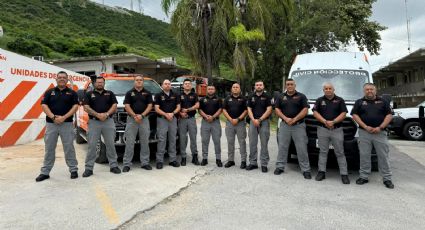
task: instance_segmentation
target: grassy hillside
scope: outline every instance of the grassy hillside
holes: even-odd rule
[[[179,66],[190,67],[190,63],[184,56],[170,33],[168,24],[151,17],[132,12],[127,10],[123,13],[112,11],[86,0],[0,0],[0,24],[4,30],[5,36],[0,39],[0,47],[27,55],[41,55],[47,58],[64,58],[80,56],[88,56],[131,52],[155,59],[170,56],[176,56]]]

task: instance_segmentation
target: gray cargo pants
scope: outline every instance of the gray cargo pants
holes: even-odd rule
[[[90,119],[88,123],[88,151],[85,162],[85,168],[89,170],[93,170],[96,158],[96,150],[98,142],[102,135],[106,150],[106,155],[108,159],[110,168],[118,167],[116,150],[115,147],[115,140],[116,130],[114,121],[110,118],[106,119],[108,120],[102,121]]]
[[[211,135],[213,140],[215,151],[216,159],[221,160],[221,140],[220,140],[222,133],[222,131],[219,119],[215,119],[214,121],[210,123],[206,121],[203,119],[201,123],[201,131],[202,151],[202,155],[203,159],[208,159],[208,149]]]
[[[195,117],[190,117],[192,118],[183,118],[179,119],[178,124],[180,147],[181,158],[186,158],[187,154],[186,153],[186,149],[188,141],[187,133],[189,133],[190,143],[190,147],[192,155],[198,155],[196,139],[197,133],[197,126]]]
[[[378,159],[378,165],[380,173],[384,181],[391,180],[392,173],[391,171],[389,159],[389,149],[386,131],[381,131],[380,133],[374,134],[369,133],[363,129],[359,129],[359,140],[360,162],[360,171],[359,169],[360,178],[367,179],[371,171],[371,157],[372,147],[374,147],[376,151]]]
[[[252,121],[250,122],[249,129],[249,142],[250,148],[249,161],[251,165],[257,165],[258,149],[257,147],[258,143],[258,136],[260,136],[260,140],[261,146],[260,154],[261,166],[267,166],[269,161],[268,143],[270,135],[270,126],[268,118],[260,123],[260,127],[255,127]]]
[[[172,162],[177,160],[176,153],[176,145],[177,123],[177,118],[176,120],[175,116],[171,122],[164,118],[158,117],[157,120],[157,129],[158,143],[156,157],[156,162],[159,163],[163,163],[164,159],[165,149],[166,151],[167,139],[168,139],[168,146],[169,162]],[[167,137],[168,134],[168,138]]]
[[[246,145],[246,138],[247,134],[246,127],[246,122],[244,121],[240,121],[237,125],[233,126],[230,122],[231,121],[227,121],[226,124],[225,131],[228,144],[228,161],[234,161],[235,153],[235,134],[237,137],[240,148],[241,160],[241,162],[246,162],[247,158]]]
[[[348,175],[346,158],[344,152],[344,133],[342,127],[331,130],[323,127],[317,127],[318,144],[320,149],[319,156],[318,165],[319,171],[326,172],[326,168],[329,148],[330,142],[333,146],[339,167],[341,175]]]
[[[140,161],[142,166],[148,165],[149,163],[150,152],[149,145],[150,126],[148,117],[145,117],[140,124],[135,121],[133,117],[128,116],[125,131],[125,136],[126,142],[125,151],[123,159],[123,166],[131,166],[134,153],[135,141],[138,133],[139,135],[140,153]]]
[[[46,131],[44,136],[45,148],[45,153],[43,165],[41,169],[41,174],[48,175],[53,167],[55,160],[55,150],[57,145],[58,137],[60,136],[62,142],[65,158],[65,160],[70,172],[78,171],[77,167],[78,163],[76,157],[76,155],[73,143],[74,137],[73,122],[65,122],[59,125],[52,123],[46,123]]]
[[[281,122],[280,127],[278,133],[278,153],[276,165],[276,168],[283,169],[283,171],[287,163],[289,147],[291,142],[291,137],[295,144],[299,165],[302,172],[310,172],[310,165],[308,155],[307,147],[308,139],[306,133],[306,127],[305,123],[298,124],[290,126],[283,122]]]

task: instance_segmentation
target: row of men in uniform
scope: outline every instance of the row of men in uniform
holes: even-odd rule
[[[184,92],[180,95],[172,91],[170,81],[165,79],[162,85],[163,91],[155,96],[153,102],[151,93],[143,88],[143,77],[137,75],[134,79],[134,87],[126,93],[124,103],[128,116],[125,133],[127,141],[123,161],[123,172],[127,172],[131,169],[136,137],[139,134],[141,167],[147,170],[152,170],[149,161],[149,137],[150,131],[148,115],[153,108],[157,114],[157,133],[158,141],[156,157],[156,169],[162,169],[167,145],[168,145],[169,165],[176,167],[185,166],[187,162],[186,149],[189,135],[193,165],[208,165],[208,148],[211,137],[213,140],[217,166],[222,168],[220,139],[222,132],[219,116],[223,113],[227,120],[225,130],[228,146],[228,159],[224,167],[228,168],[235,165],[235,139],[238,139],[241,158],[240,169],[253,170],[258,168],[258,139],[260,139],[260,162],[262,172],[268,172],[269,155],[268,148],[270,133],[270,117],[272,113],[272,98],[264,92],[264,82],[256,81],[254,93],[247,99],[241,95],[240,84],[234,83],[231,89],[231,95],[223,100],[216,95],[214,86],[207,86],[207,96],[199,100],[197,95],[192,91],[192,82],[187,78],[183,83]],[[388,154],[389,150],[385,128],[392,119],[390,104],[376,95],[376,87],[368,82],[364,87],[364,97],[356,101],[351,113],[354,120],[359,124],[360,176],[355,182],[360,185],[368,183],[368,177],[371,172],[371,152],[373,146],[377,152],[379,169],[382,176],[384,185],[388,188],[394,188],[391,178],[391,172]],[[65,157],[72,179],[78,178],[77,162],[73,145],[72,119],[78,104],[76,93],[65,86],[68,80],[65,72],[59,72],[57,79],[57,86],[45,93],[42,103],[43,110],[46,114],[45,155],[44,164],[36,181],[48,179],[55,160],[55,148],[60,135],[64,148]],[[282,120],[278,133],[278,153],[274,175],[281,175],[284,171],[287,163],[290,141],[294,141],[301,171],[305,179],[311,179],[311,171],[307,149],[308,141],[304,119],[308,112],[309,107],[307,97],[296,89],[296,84],[292,78],[285,81],[286,91],[275,100],[275,113]],[[115,125],[111,115],[117,110],[117,101],[113,92],[104,88],[105,79],[99,76],[94,83],[94,89],[86,93],[83,105],[90,118],[88,130],[88,149],[83,177],[92,176],[96,155],[96,145],[102,134],[111,172],[117,174],[121,173],[114,144]],[[341,125],[348,112],[343,98],[336,96],[332,83],[324,83],[323,88],[324,96],[317,99],[313,109],[313,115],[321,124],[317,131],[319,148],[318,174],[315,179],[320,181],[326,178],[326,167],[329,145],[333,145],[340,171],[342,184],[350,184],[344,150],[344,133]],[[198,110],[201,117],[202,161],[199,163],[196,140],[197,130],[195,115]],[[246,147],[246,115],[250,118],[248,131],[250,152],[248,158]],[[176,154],[176,141],[177,131],[179,135],[181,159],[179,163]]]

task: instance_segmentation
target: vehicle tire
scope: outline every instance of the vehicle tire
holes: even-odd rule
[[[107,163],[108,161],[106,154],[106,147],[104,143],[99,139],[96,145],[96,158],[95,162],[98,163]]]
[[[424,138],[424,134],[419,122],[413,121],[414,122],[409,122],[404,125],[403,130],[403,136],[410,140],[420,140]]]
[[[75,129],[75,139],[77,144],[83,144],[88,142],[82,137],[82,132],[81,128],[77,127]]]

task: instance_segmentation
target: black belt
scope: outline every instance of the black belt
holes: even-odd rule
[[[304,119],[298,121],[294,124],[292,125],[296,125],[304,123]],[[288,124],[282,119],[281,119],[283,123]]]
[[[95,120],[101,121],[96,117],[90,117],[90,119]],[[112,118],[112,116],[110,116],[106,119]]]
[[[333,126],[334,128],[332,129],[336,129],[342,127],[342,124],[334,124]],[[326,125],[322,124],[319,125],[324,128],[329,129]]]

